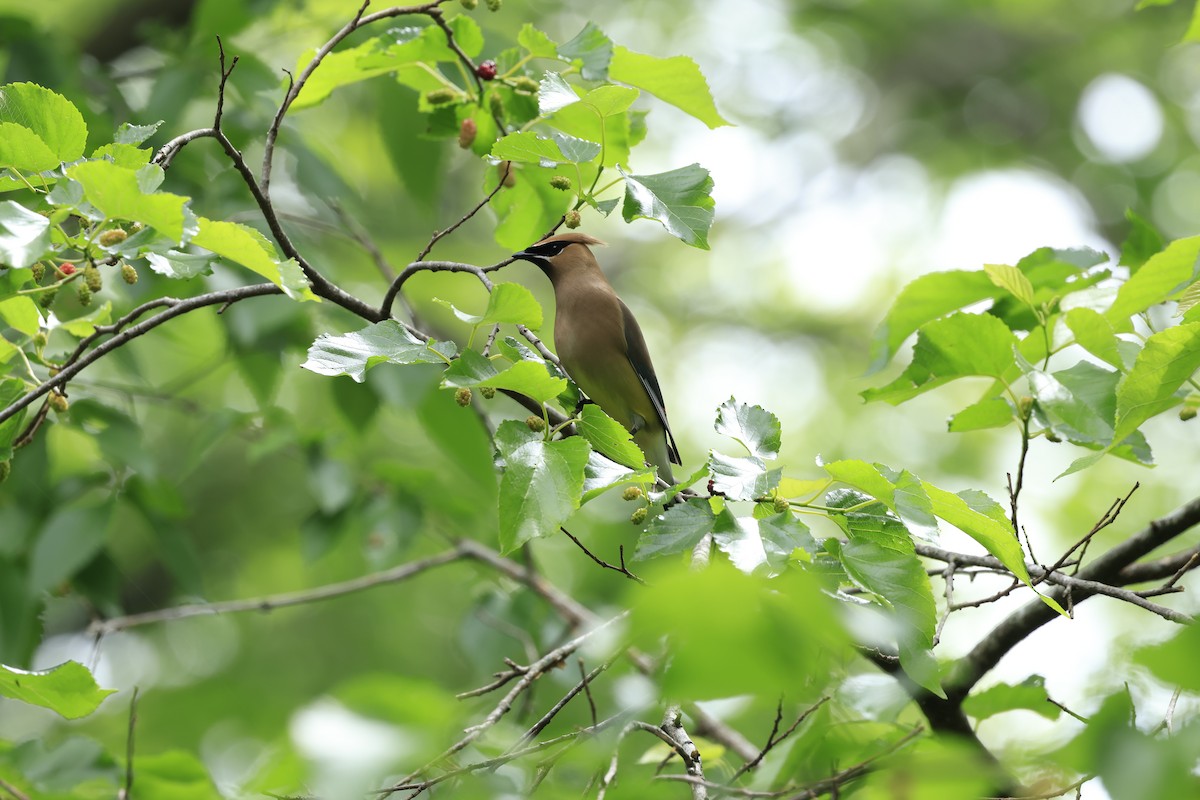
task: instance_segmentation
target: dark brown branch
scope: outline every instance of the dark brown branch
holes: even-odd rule
[[[596,563],[604,568],[615,571],[640,584],[645,585],[645,581],[628,570],[625,563],[623,545],[619,547],[620,559],[620,565],[618,566],[605,561],[594,554],[576,537],[564,528],[560,526],[560,530],[569,538],[590,558]]]
[[[1012,649],[1032,633],[1059,615],[1039,600],[1035,600],[1018,609],[986,635],[969,654],[958,662],[944,687],[948,695],[961,699]],[[1078,573],[1078,578],[1100,584],[1113,585],[1119,581],[1124,570],[1149,553],[1200,523],[1200,499],[1195,499],[1168,515],[1151,523],[1102,555]],[[1057,586],[1047,594],[1061,603],[1066,600],[1066,589]],[[1095,592],[1072,588],[1073,602],[1078,603]]]

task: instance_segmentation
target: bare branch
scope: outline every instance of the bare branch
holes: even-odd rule
[[[645,585],[645,581],[636,575],[629,571],[625,564],[624,557],[623,546],[620,547],[620,566],[614,565],[601,559],[594,554],[576,537],[564,528],[560,526],[560,530],[569,538],[590,558],[601,567],[615,571],[640,584]]]
[[[2,790],[8,794],[15,800],[30,800],[29,796],[25,794],[16,787],[1,778],[0,779],[0,790]]]

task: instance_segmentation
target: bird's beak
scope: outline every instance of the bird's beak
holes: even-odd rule
[[[515,260],[523,260],[532,263],[540,268],[544,272],[548,272],[550,267],[549,261],[544,256],[525,250],[513,253],[511,257]]]

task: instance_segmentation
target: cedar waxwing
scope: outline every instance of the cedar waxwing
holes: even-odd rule
[[[674,483],[670,463],[682,464],[667,419],[662,394],[642,332],[630,309],[621,301],[605,277],[589,246],[603,243],[583,233],[572,232],[549,237],[513,255],[536,265],[550,278],[555,292],[556,313],[554,339],[559,359],[571,378],[592,401],[631,432],[652,466],[657,466],[659,476],[668,483]]]

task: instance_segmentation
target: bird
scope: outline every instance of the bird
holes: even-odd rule
[[[556,311],[554,341],[561,365],[584,394],[608,415],[625,426],[664,482],[674,484],[671,464],[682,464],[668,420],[663,396],[642,331],[630,309],[612,289],[590,247],[604,244],[588,234],[572,232],[547,237],[512,255],[516,259],[534,263],[550,280],[554,290]]]

